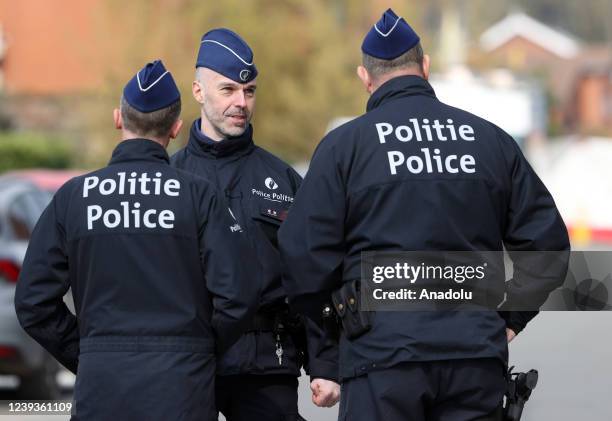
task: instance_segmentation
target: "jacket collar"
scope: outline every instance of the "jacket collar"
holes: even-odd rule
[[[113,164],[131,161],[148,161],[169,163],[169,157],[165,148],[160,144],[152,140],[141,138],[137,138],[133,139],[125,140],[119,143],[114,150],[109,164]]]
[[[379,87],[371,96],[367,103],[366,111],[368,112],[393,99],[413,95],[427,95],[435,98],[435,93],[432,87],[426,80],[419,76],[411,75],[406,75],[391,79]]]
[[[193,123],[190,130],[190,134],[187,148],[195,154],[211,158],[219,158],[229,156],[240,156],[250,152],[254,147],[252,136],[253,130],[251,124],[242,135],[224,139],[220,141],[215,141],[203,134],[200,129],[201,125],[201,119],[197,119]]]

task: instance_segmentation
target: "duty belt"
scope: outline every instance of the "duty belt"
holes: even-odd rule
[[[274,353],[278,359],[279,366],[283,364],[283,356],[284,352],[283,347],[283,337],[287,332],[288,313],[257,313],[251,325],[247,330],[247,332],[270,332],[274,335],[275,341],[275,349]]]

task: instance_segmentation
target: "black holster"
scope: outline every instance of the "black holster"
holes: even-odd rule
[[[533,369],[523,373],[512,373],[513,366],[508,370],[507,379],[507,389],[505,398],[505,405],[503,411],[503,421],[519,421],[521,418],[525,404],[531,395],[537,384],[538,378],[538,371]]]
[[[371,312],[360,311],[359,307],[360,299],[360,280],[348,281],[339,289],[332,293],[332,301],[336,312],[340,320],[342,327],[347,338],[352,340],[362,335],[371,329]]]

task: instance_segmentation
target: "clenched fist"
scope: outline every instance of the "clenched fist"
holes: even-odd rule
[[[324,379],[318,378],[311,381],[310,386],[312,393],[312,400],[314,404],[320,407],[332,407],[339,401],[340,395],[340,387],[336,382]]]

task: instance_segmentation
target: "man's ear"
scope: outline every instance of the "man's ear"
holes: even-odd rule
[[[115,128],[119,130],[123,129],[123,123],[121,115],[120,109],[116,108],[113,111],[113,116]]]
[[[171,139],[175,139],[178,135],[183,125],[183,120],[179,119],[173,124],[169,136]]]
[[[204,100],[203,92],[201,84],[196,80],[194,80],[192,84],[192,94],[194,98],[198,103],[203,104]]]
[[[429,79],[430,71],[430,57],[428,54],[424,54],[422,67],[423,75],[424,79],[427,80]]]
[[[357,74],[359,78],[362,82],[367,92],[370,94],[373,92],[373,85],[371,76],[365,67],[361,65],[360,64],[357,68]]]

